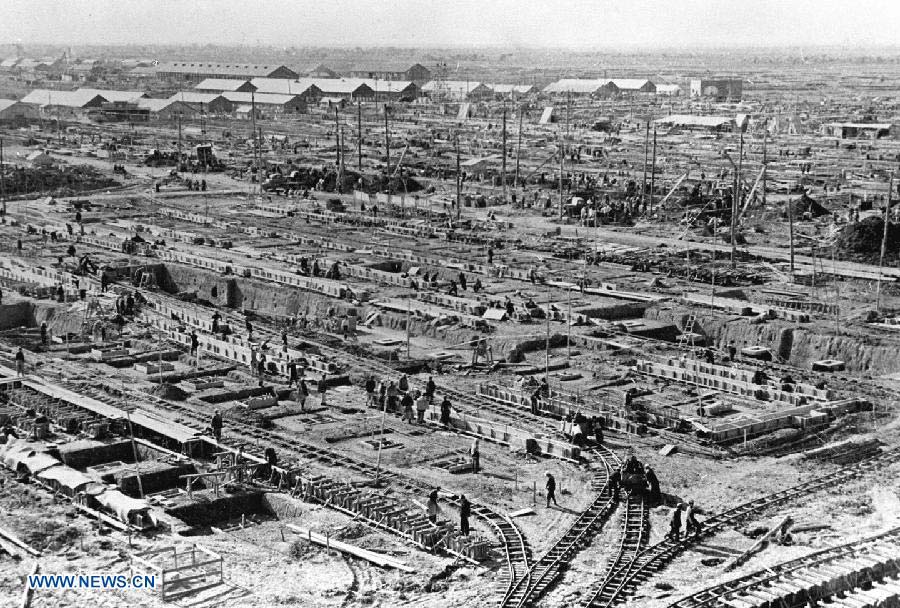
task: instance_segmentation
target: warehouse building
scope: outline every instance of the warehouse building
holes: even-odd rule
[[[215,92],[248,92],[257,90],[249,79],[234,79],[212,78],[206,78],[194,87],[194,91]],[[281,79],[272,79],[281,82]]]
[[[445,80],[443,81],[430,81],[421,87],[421,92],[425,95],[431,98],[459,101],[476,101],[490,98],[493,94],[493,90],[488,86],[483,83],[474,81],[459,81]]]
[[[410,81],[420,86],[431,80],[432,76],[431,71],[419,63],[409,64],[397,62],[354,66],[347,70],[343,75],[358,78],[394,81]]]
[[[734,118],[715,116],[708,116],[675,114],[653,121],[655,125],[671,129],[698,131],[710,131],[717,132],[733,130],[735,123]]]
[[[306,111],[306,103],[301,96],[272,93],[230,92],[225,92],[221,95],[236,107],[246,105],[255,106],[257,110],[265,115],[293,113],[300,113]]]
[[[548,85],[543,89],[543,93],[552,96],[573,96],[596,97],[607,97],[615,95],[619,93],[619,89],[609,79],[561,79]]]
[[[822,126],[821,131],[823,135],[835,137],[842,139],[854,138],[873,139],[877,139],[889,136],[892,125],[889,123],[864,123],[842,122],[836,122],[834,123],[828,123]]]
[[[194,119],[200,115],[199,107],[188,104],[180,101],[173,101],[170,99],[157,99],[146,98],[137,100],[138,107],[148,110],[150,119],[154,120],[169,121],[176,120],[179,116],[184,120]]]
[[[371,86],[363,79],[353,78],[345,78],[333,79],[329,78],[313,79],[297,79],[299,90],[304,91],[309,87],[314,86],[321,94],[321,96],[344,99],[348,101],[363,100],[370,100],[374,99],[375,93]]]
[[[234,109],[234,104],[219,93],[212,93],[189,91],[175,93],[168,99],[171,101],[178,101],[196,107],[200,113],[215,114],[230,114]]]
[[[6,99],[0,99],[0,123],[7,125],[21,125],[29,122],[38,120],[40,116],[38,108],[34,105],[20,102],[21,101]]]
[[[725,101],[739,101],[742,97],[742,80],[733,78],[717,78],[713,79],[692,79],[690,82],[690,91],[691,97],[697,97],[708,98],[714,101],[724,102]]]
[[[284,65],[264,65],[225,63],[199,62],[179,61],[160,63],[157,68],[157,78],[182,82],[194,82],[198,83],[207,78],[240,79],[250,79],[258,77],[296,79],[298,74]]]

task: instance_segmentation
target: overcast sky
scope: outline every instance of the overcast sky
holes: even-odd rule
[[[596,49],[623,47],[689,47],[743,45],[778,46],[845,45],[855,47],[900,44],[900,0],[351,0],[0,0],[0,42],[36,42],[74,44],[171,43],[256,44],[295,46],[521,46]]]

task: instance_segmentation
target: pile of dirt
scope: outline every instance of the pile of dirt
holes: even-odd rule
[[[796,200],[788,203],[795,219],[802,219],[805,213],[809,213],[813,217],[819,217],[831,214],[825,207],[805,193],[804,193]],[[788,216],[788,211],[786,208],[782,214],[786,219]]]
[[[154,385],[148,392],[149,394],[164,399],[174,401],[183,401],[187,399],[189,395],[186,391],[175,385],[167,383]]]
[[[881,245],[884,234],[884,220],[878,216],[870,216],[859,222],[845,226],[837,235],[836,244],[838,252],[843,256],[870,261],[876,261],[880,255]],[[886,244],[886,257],[896,257],[900,252],[900,225],[893,223],[889,223]]]

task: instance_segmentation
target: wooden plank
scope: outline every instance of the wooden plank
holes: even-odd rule
[[[416,570],[408,566],[399,561],[375,552],[364,549],[339,541],[324,537],[307,529],[291,524],[285,525],[311,542],[347,553],[361,558],[381,566],[386,566],[395,568],[408,573],[414,573]]]
[[[791,516],[784,516],[781,520],[754,543],[747,551],[736,557],[724,567],[725,571],[731,570],[739,566],[749,559],[753,555],[759,551],[774,537],[779,534],[784,532],[790,525],[793,521]]]
[[[0,536],[23,550],[33,557],[38,557],[42,554],[31,547],[11,532],[3,528],[0,528]]]
[[[20,604],[20,608],[29,608],[31,604],[31,600],[33,596],[33,589],[29,587],[26,579],[26,583],[25,587]],[[37,575],[39,571],[39,563],[36,561],[33,566],[31,572],[31,576]]]

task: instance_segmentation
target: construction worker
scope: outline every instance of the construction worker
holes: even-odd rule
[[[609,478],[609,487],[613,494],[613,501],[617,503],[620,499],[620,492],[622,476],[621,471],[619,468],[614,469]]]
[[[196,331],[192,330],[190,337],[190,352],[191,356],[196,356],[198,351],[199,341]]]
[[[413,411],[414,400],[410,392],[403,393],[400,403],[402,410],[402,420],[410,423],[414,422]]]
[[[655,503],[660,500],[661,496],[659,481],[655,473],[649,464],[645,468],[645,477],[649,487],[649,497],[651,502]]]
[[[466,290],[467,280],[465,274],[461,271],[458,276],[458,283],[460,288],[464,291]]]
[[[301,411],[303,411],[305,406],[305,402],[309,395],[309,390],[304,379],[302,377],[298,382],[296,391],[297,399],[296,399],[300,406]]]
[[[400,392],[408,392],[409,388],[409,383],[407,375],[403,374],[400,379],[398,384]]]
[[[426,384],[425,395],[428,400],[428,404],[433,403],[434,396],[436,389],[436,385],[431,376],[430,375]]]
[[[297,368],[297,364],[295,360],[292,359],[288,362],[287,367],[289,378],[288,387],[291,387],[298,379]]]
[[[23,349],[20,346],[17,351],[15,356],[15,360],[16,370],[17,376],[24,376],[25,360]]]
[[[470,448],[470,456],[472,471],[472,473],[478,473],[480,469],[480,456],[479,441],[476,437],[473,442]]]
[[[680,539],[682,523],[682,509],[685,505],[680,502],[675,508],[672,514],[670,522],[670,529],[667,535],[667,538],[676,541]]]
[[[323,373],[317,387],[319,392],[321,396],[321,406],[326,406],[326,393],[327,389],[326,384],[326,375],[327,374]]]
[[[429,401],[427,397],[424,394],[420,393],[415,401],[417,417],[417,421],[420,425],[425,423],[425,413],[428,407]]]
[[[555,495],[556,487],[556,482],[554,476],[548,471],[546,471],[546,482],[545,486],[547,494],[546,497],[546,505],[548,509],[550,506],[550,501],[552,500],[555,506],[558,506]]]
[[[46,347],[48,340],[48,331],[46,322],[42,322],[40,328],[41,344]]]
[[[471,514],[471,505],[465,495],[461,495],[460,500],[460,527],[461,535],[468,536],[470,531],[469,522],[469,518]]]
[[[427,507],[428,519],[433,523],[437,523],[437,516],[440,510],[438,504],[438,496],[440,488],[435,488],[430,492]]]
[[[365,386],[365,390],[367,395],[366,406],[370,407],[375,405],[375,396],[376,382],[374,376],[370,376],[366,379]]]
[[[684,519],[685,519],[685,535],[689,536],[693,534],[699,534],[703,528],[696,518],[696,511],[694,505],[694,501],[690,500],[687,507]]]
[[[214,413],[214,414],[211,420],[211,427],[214,438],[218,441],[221,441],[221,437],[223,425],[222,417],[218,408]]]
[[[450,424],[451,404],[449,399],[446,394],[440,406],[441,413],[440,416],[440,423],[446,426]]]

